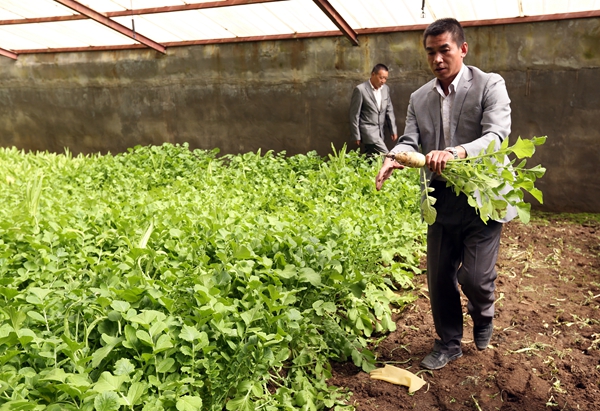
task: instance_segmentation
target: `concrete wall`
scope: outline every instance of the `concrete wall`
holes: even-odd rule
[[[344,37],[170,48],[165,56],[150,50],[24,55],[16,61],[0,57],[0,145],[61,152],[66,146],[74,153],[119,152],[136,145],[187,142],[194,148],[220,148],[223,154],[270,149],[295,154],[315,150],[324,155],[348,142],[349,130],[347,110],[353,87],[367,78],[373,64],[381,61],[390,67],[390,84],[399,130],[403,130],[409,94],[431,78],[421,43],[421,31],[360,36],[361,47],[352,47]],[[600,18],[466,28],[470,50],[465,63],[500,73],[506,79],[513,110],[513,138],[548,135],[548,142],[538,150],[531,164],[542,163],[549,170],[538,185],[545,195],[545,205],[535,207],[549,211],[600,212],[600,178],[593,168],[600,158]]]

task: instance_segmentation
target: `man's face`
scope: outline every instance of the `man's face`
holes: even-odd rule
[[[455,42],[451,33],[447,32],[437,36],[428,36],[425,41],[425,47],[427,54],[427,58],[430,68],[443,87],[448,87],[452,82],[461,69],[463,59],[466,55],[468,51],[468,46],[466,42],[459,46]]]
[[[370,79],[371,83],[375,89],[379,89],[380,87],[386,83],[388,76],[388,71],[384,70],[385,69],[381,69],[376,73],[372,73]]]

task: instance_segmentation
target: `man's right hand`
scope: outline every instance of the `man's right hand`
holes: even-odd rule
[[[359,146],[360,146],[361,140],[356,140],[356,145]]]
[[[394,169],[403,169],[404,166],[392,159],[386,157],[382,166],[376,177],[376,188],[378,191],[382,188],[383,184],[392,174]]]

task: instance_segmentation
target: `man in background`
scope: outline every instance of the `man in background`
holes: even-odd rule
[[[391,133],[391,138],[394,143],[398,139],[397,130],[389,88],[386,84],[389,71],[384,64],[376,64],[372,70],[370,79],[354,88],[350,106],[350,119],[352,139],[356,141],[357,146],[363,145],[363,152],[368,156],[388,153],[388,149],[385,143],[384,126],[387,124]]]

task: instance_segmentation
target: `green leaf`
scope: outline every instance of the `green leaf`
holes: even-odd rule
[[[302,319],[302,315],[301,314],[298,310],[294,309],[290,309],[288,313],[288,316],[289,320],[294,321],[298,321]]]
[[[65,373],[64,369],[58,368],[54,368],[41,379],[44,380],[51,380],[56,381],[65,382],[69,374]]]
[[[39,301],[43,302],[46,298],[52,291],[51,289],[45,289],[38,287],[33,287],[29,289],[29,292],[34,295],[39,299]]]
[[[423,218],[426,223],[430,225],[434,223],[437,217],[437,210],[432,206],[433,202],[432,203],[431,199],[436,199],[432,197],[427,197],[422,201],[421,206],[422,210]]]
[[[146,326],[150,326],[156,321],[163,321],[166,319],[166,315],[160,311],[152,310],[146,310],[141,313],[130,318],[130,322],[138,323]]]
[[[120,388],[123,383],[129,380],[129,378],[127,375],[123,375],[115,376],[110,373],[105,371],[100,376],[97,382],[93,385],[93,389],[98,392],[101,393],[113,391],[118,392]]]
[[[162,334],[158,339],[154,347],[153,352],[155,354],[159,353],[173,347],[173,344],[170,337],[166,334]]]
[[[175,363],[175,359],[169,357],[164,359],[157,364],[157,372],[161,373],[165,373],[168,372]]]
[[[226,404],[226,409],[230,411],[253,411],[256,409],[254,403],[250,400],[248,396],[243,396],[228,401]]]
[[[518,137],[517,141],[511,148],[512,152],[519,158],[527,158],[532,156],[535,150],[535,146],[533,142],[534,141],[521,139],[521,137]]]
[[[242,260],[248,259],[252,258],[253,253],[252,252],[249,248],[244,245],[235,248],[234,251],[233,256],[235,259]]]
[[[26,320],[27,316],[25,312],[21,311],[17,308],[11,306],[6,309],[6,311],[10,319],[11,324],[15,331],[18,331],[25,320]]]
[[[541,165],[537,165],[537,166],[531,168],[526,171],[531,174],[532,174],[534,178],[539,178],[543,177],[546,171],[546,168],[542,167]]]
[[[20,411],[33,410],[37,408],[37,404],[31,401],[25,400],[11,400],[4,403],[0,407],[0,411]]]
[[[154,223],[151,221],[146,230],[139,243],[138,248],[142,249],[146,248],[147,244],[154,229]]]
[[[112,301],[110,306],[116,311],[123,313],[127,312],[128,311],[130,307],[130,303],[129,303],[125,301],[115,300],[113,301]]]
[[[201,397],[188,395],[182,397],[177,400],[176,407],[178,411],[201,411],[203,403]]]
[[[313,286],[317,286],[321,285],[321,276],[312,269],[307,267],[299,270],[299,280],[302,282],[307,282],[313,285]]]
[[[277,273],[280,278],[289,279],[296,277],[298,273],[298,271],[294,265],[289,264],[288,263],[283,270],[277,269],[274,271]]]
[[[180,338],[184,340],[189,342],[193,342],[202,338],[203,334],[194,327],[186,325],[183,325],[182,330],[179,335]]]
[[[122,336],[114,339],[111,343],[93,352],[92,357],[92,367],[95,368],[99,366],[100,364],[110,353],[122,340]]]
[[[27,314],[29,317],[38,322],[42,323],[46,323],[46,319],[39,313],[35,311],[28,311]]]
[[[520,220],[525,224],[529,223],[530,219],[530,215],[531,205],[532,204],[521,202],[517,204],[516,203],[517,211]]]
[[[529,190],[529,193],[541,204],[543,204],[543,194],[540,190],[536,188],[533,188]]]
[[[19,342],[24,346],[28,345],[31,341],[37,340],[37,336],[33,330],[26,328],[21,328],[23,329],[19,329],[17,333]]]
[[[129,388],[127,396],[127,400],[130,406],[133,406],[138,404],[147,390],[147,384],[140,382],[134,382]]]
[[[135,370],[135,366],[133,364],[129,359],[125,358],[121,358],[115,363],[114,370],[114,374],[118,376],[121,375],[128,375],[132,374]]]
[[[0,287],[0,295],[6,297],[9,301],[13,299],[18,295],[20,294],[20,291],[16,289],[12,288],[4,287]]]
[[[172,237],[177,238],[183,237],[185,233],[181,230],[176,228],[171,228],[169,231],[169,233]]]
[[[143,330],[137,330],[135,334],[137,338],[146,344],[152,347],[154,346],[154,343],[148,332],[147,332]]]
[[[119,397],[117,393],[110,391],[106,391],[96,396],[94,400],[94,407],[95,411],[119,411],[120,407]]]

